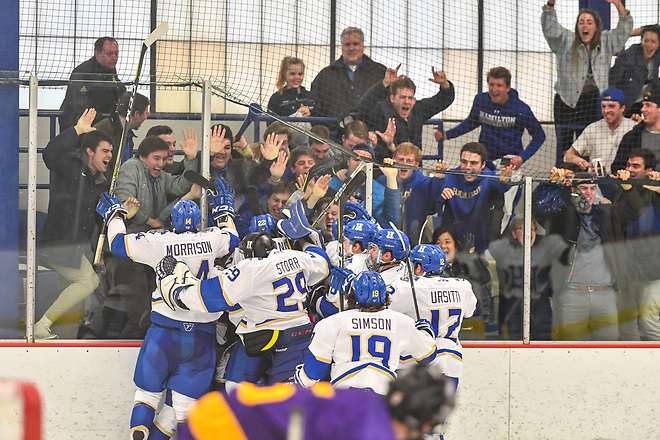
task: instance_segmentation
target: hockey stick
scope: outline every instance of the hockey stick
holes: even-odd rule
[[[205,189],[207,189],[215,193],[216,189],[215,184],[200,174],[193,170],[184,170],[183,177],[193,184],[196,184]]]
[[[311,179],[315,176],[320,174],[324,171],[332,168],[338,163],[337,159],[333,157],[330,157],[320,162],[311,167],[308,171],[306,175],[305,181],[302,189],[296,189],[291,195],[285,204],[285,208],[289,208],[295,203],[299,200],[302,200],[305,196],[305,192],[309,184]]]
[[[234,136],[234,142],[238,141],[249,126],[254,120],[264,112],[263,108],[257,103],[250,103],[248,109],[248,113],[241,126]]]
[[[421,319],[420,318],[420,314],[417,299],[415,287],[414,282],[414,274],[411,265],[409,256],[409,252],[406,252],[405,263],[409,277],[414,306],[417,320]],[[406,247],[405,242],[402,237],[401,232],[394,223],[390,221],[390,225],[396,232],[403,246],[404,252]]]
[[[313,166],[308,170],[304,185],[302,189],[303,193],[305,191],[311,179],[316,176],[327,170],[331,169],[335,166],[343,162],[342,158],[338,156],[329,157]]]
[[[332,200],[317,217],[311,225],[315,228],[321,220],[327,213],[335,203],[337,203],[343,193],[347,193],[349,196],[356,190],[366,182],[366,173],[362,172],[363,163],[359,165],[353,172],[348,180],[337,192],[337,193]]]
[[[133,87],[128,104],[127,109],[126,121],[123,128],[120,142],[117,148],[117,154],[109,191],[110,195],[114,195],[115,186],[121,160],[122,149],[126,140],[127,133],[129,129],[129,124],[133,111],[133,103],[139,83],[139,78],[142,68],[144,57],[148,48],[164,34],[169,30],[168,22],[164,21],[157,26],[143,42],[134,80]],[[107,231],[107,224],[104,224],[96,248],[94,260],[94,266],[100,265],[102,250]]]

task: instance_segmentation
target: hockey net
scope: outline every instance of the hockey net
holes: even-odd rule
[[[555,58],[543,36],[540,21],[542,1],[516,0],[441,0],[378,2],[363,0],[317,2],[294,0],[245,1],[175,0],[142,1],[128,0],[100,4],[86,0],[69,0],[66,7],[56,0],[22,0],[20,14],[20,71],[34,73],[46,84],[52,84],[56,97],[51,108],[58,108],[64,96],[64,88],[74,67],[91,57],[95,39],[108,34],[119,41],[120,53],[117,68],[120,80],[128,82],[133,78],[142,41],[158,23],[168,21],[171,30],[150,49],[142,70],[140,91],[152,99],[152,112],[200,113],[202,103],[200,88],[203,80],[209,80],[217,97],[212,104],[213,113],[246,114],[249,103],[259,103],[265,109],[276,88],[276,79],[283,56],[302,58],[305,64],[303,86],[309,89],[318,72],[342,55],[341,32],[348,27],[359,27],[364,33],[365,54],[387,67],[401,66],[399,73],[409,76],[417,86],[417,100],[437,94],[438,86],[429,80],[432,67],[445,70],[456,91],[454,102],[432,120],[443,120],[446,131],[467,117],[476,94],[487,90],[486,74],[491,67],[504,66],[512,73],[512,86],[542,124],[547,137],[543,146],[520,170],[526,175],[545,177],[557,158],[555,130],[552,113],[556,75]],[[625,3],[634,19],[635,27],[658,22],[660,12],[657,1],[629,0]],[[453,167],[459,163],[459,150],[464,143],[477,139],[479,130],[448,142],[444,147],[444,159]],[[572,29],[582,0],[563,0],[557,9],[558,19],[565,28]],[[424,128],[421,148],[426,156],[440,153],[432,124]],[[618,13],[610,4],[611,28],[618,24]],[[626,47],[639,42],[639,36],[628,40]],[[526,134],[522,145],[527,145],[531,138]]]
[[[39,393],[35,385],[29,382],[19,380],[5,379],[0,379],[0,437],[4,440],[41,440],[42,423],[41,412],[41,401]]]

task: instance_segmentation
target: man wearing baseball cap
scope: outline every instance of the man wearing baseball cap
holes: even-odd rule
[[[656,83],[649,91],[644,94],[642,101],[642,109],[643,121],[623,137],[612,166],[613,173],[620,169],[625,169],[631,151],[636,148],[646,148],[652,151],[655,155],[656,159],[660,159],[660,84]]]
[[[584,170],[592,170],[593,159],[599,159],[605,170],[609,170],[616,155],[618,147],[624,135],[636,125],[634,121],[624,118],[625,104],[624,92],[614,87],[608,87],[601,95],[601,109],[603,118],[588,125],[565,154],[564,160],[578,165]]]

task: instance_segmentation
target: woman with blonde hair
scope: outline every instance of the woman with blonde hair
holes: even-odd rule
[[[302,85],[304,78],[305,65],[302,59],[288,56],[282,58],[276,84],[277,91],[270,97],[267,110],[279,116],[308,117],[317,115],[316,109],[318,102],[318,97],[312,92],[305,89]],[[301,128],[308,131],[311,127],[311,123],[296,123]],[[298,139],[297,135],[293,143],[299,144]],[[302,143],[306,142],[306,138],[301,135]]]

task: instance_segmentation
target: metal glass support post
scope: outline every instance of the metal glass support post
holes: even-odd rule
[[[200,163],[201,163],[201,175],[207,178],[210,178],[210,147],[211,125],[211,104],[212,94],[210,81],[206,78],[203,82],[202,99],[202,143]],[[206,192],[204,189],[200,200],[201,220],[201,228],[205,230],[208,226],[208,202]]]
[[[374,164],[370,162],[371,163],[365,163],[366,180],[365,187],[365,208],[369,214],[373,214],[373,168]]]
[[[29,79],[29,108],[28,131],[28,171],[27,194],[27,228],[26,243],[27,247],[26,276],[27,283],[26,294],[26,318],[25,322],[26,330],[26,335],[28,342],[34,342],[35,307],[36,287],[36,215],[37,203],[36,199],[37,181],[37,127],[38,97],[38,79],[35,75],[31,75]]]
[[[531,249],[532,245],[531,240],[532,210],[532,177],[525,177],[524,190],[524,231],[523,250],[523,287],[523,344],[530,344],[531,294],[531,258],[532,254]]]

